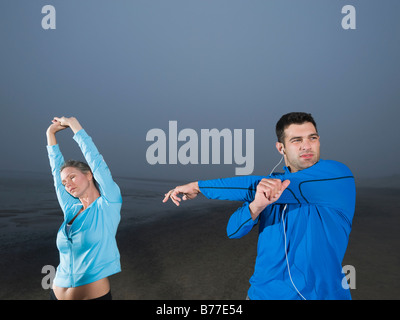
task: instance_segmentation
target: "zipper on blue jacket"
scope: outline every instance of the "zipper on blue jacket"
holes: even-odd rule
[[[69,287],[74,287],[73,274],[73,261],[72,246],[73,242],[71,237],[70,237],[68,233],[67,238],[68,244],[70,252],[70,280],[71,286]]]

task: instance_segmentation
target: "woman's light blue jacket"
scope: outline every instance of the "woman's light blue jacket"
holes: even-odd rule
[[[113,180],[109,169],[102,156],[98,151],[91,138],[83,128],[75,134],[73,138],[78,144],[88,164],[99,187],[100,195],[87,209],[80,213],[73,222],[68,234],[65,226],[79,211],[82,207],[81,202],[67,192],[61,182],[60,168],[65,161],[58,145],[47,146],[48,154],[58,200],[64,215],[64,220],[58,232],[56,241],[61,262],[57,268],[54,284],[60,287],[75,287],[91,283],[121,271],[120,256],[115,238],[120,218],[120,212],[122,204],[122,199],[119,187]]]

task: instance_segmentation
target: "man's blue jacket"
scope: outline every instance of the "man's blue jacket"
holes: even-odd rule
[[[247,176],[213,180],[199,181],[200,190],[208,199],[215,199],[244,201],[243,206],[232,215],[228,224],[227,231],[229,238],[240,238],[248,233],[259,222],[259,234],[256,263],[254,273],[250,280],[251,285],[248,293],[249,299],[301,299],[302,295],[306,299],[352,299],[341,265],[347,246],[355,208],[355,186],[353,174],[344,164],[329,160],[321,160],[314,165],[306,169],[293,173],[285,166],[284,173],[275,173],[269,176]],[[277,201],[265,209],[254,222],[249,212],[249,203],[254,200],[257,184],[264,178],[274,178],[284,180],[290,180],[290,184]],[[286,247],[284,232],[286,232]]]

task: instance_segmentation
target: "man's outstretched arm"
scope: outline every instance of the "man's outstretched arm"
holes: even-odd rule
[[[169,198],[178,206],[181,200],[187,200],[195,198],[199,192],[209,199],[213,199],[237,201],[246,201],[250,202],[253,201],[256,191],[257,186],[261,180],[266,177],[260,176],[243,176],[239,177],[236,177],[220,179],[195,181],[184,185],[178,186],[166,193],[163,202],[167,202]],[[182,198],[178,197],[182,194]]]
[[[239,177],[202,181],[197,181],[176,187],[165,194],[163,201],[164,203],[171,199],[178,207],[182,200],[189,200],[194,199],[201,191],[208,199],[215,199],[251,202],[249,208],[253,221],[264,210],[266,206],[276,201],[287,187],[290,183],[289,179],[282,182],[280,179],[269,179],[256,176],[248,176],[246,177]]]

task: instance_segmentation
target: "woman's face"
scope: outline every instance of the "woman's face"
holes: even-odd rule
[[[74,197],[79,198],[87,191],[90,186],[90,182],[92,179],[92,175],[90,172],[86,173],[81,172],[78,168],[72,167],[67,167],[62,170],[61,175],[62,184],[65,186],[66,191]]]

